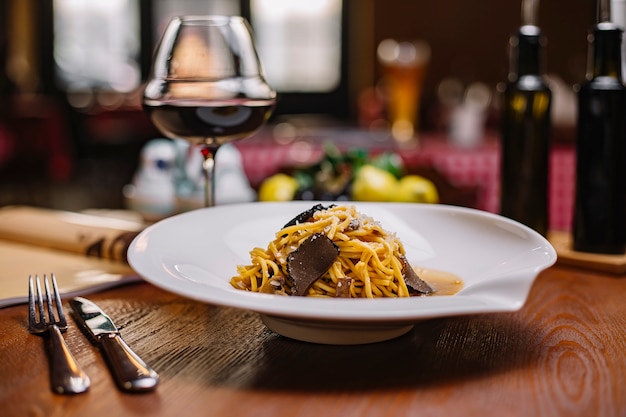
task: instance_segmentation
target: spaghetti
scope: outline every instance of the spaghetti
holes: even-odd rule
[[[426,283],[420,280],[405,258],[405,250],[402,243],[395,234],[385,231],[377,221],[358,212],[354,206],[335,206],[323,207],[319,205],[297,217],[276,233],[274,240],[269,243],[267,249],[255,248],[250,252],[251,264],[237,266],[238,275],[233,277],[230,282],[234,288],[246,291],[293,295],[295,277],[288,265],[289,258],[306,241],[324,235],[338,248],[338,256],[331,263],[330,267],[306,289],[303,295],[314,297],[341,297],[358,298],[405,297],[433,292]],[[415,278],[421,282],[415,285]]]

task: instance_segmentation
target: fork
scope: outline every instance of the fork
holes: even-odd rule
[[[90,382],[89,378],[81,368],[67,346],[61,332],[66,331],[68,327],[60,297],[55,275],[51,274],[53,293],[51,295],[48,277],[44,274],[43,278],[45,293],[45,300],[42,293],[39,276],[29,276],[29,331],[34,334],[42,335],[49,334],[49,350],[50,380],[52,390],[59,394],[75,394],[85,392],[89,388]]]

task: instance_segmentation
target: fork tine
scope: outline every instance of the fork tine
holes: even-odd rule
[[[54,313],[52,296],[50,290],[49,280],[47,275],[44,273],[43,278],[45,293],[46,304],[49,322],[50,323],[55,323],[56,321],[55,315]]]
[[[54,273],[51,273],[52,284],[57,311],[59,321],[58,322],[58,326],[62,329],[67,328],[67,323],[63,308],[59,289],[57,283],[56,277]]]
[[[37,308],[39,313],[40,321],[40,322],[45,324],[47,323],[45,313],[44,314],[43,301],[42,294],[39,277],[38,275],[35,275],[36,293],[37,298],[36,299]]]
[[[28,296],[29,312],[29,327],[33,330],[35,327],[37,322],[35,308],[35,300],[34,289],[33,276],[29,274],[29,292]]]

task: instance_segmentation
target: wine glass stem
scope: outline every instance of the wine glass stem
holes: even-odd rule
[[[213,148],[208,146],[204,146],[200,149],[203,157],[203,161],[202,165],[205,178],[205,207],[211,207],[215,205],[215,159],[214,159],[217,148]]]

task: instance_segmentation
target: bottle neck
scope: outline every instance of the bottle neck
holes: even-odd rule
[[[540,76],[543,72],[542,57],[544,42],[538,27],[534,26],[522,26],[517,34],[511,40],[510,45],[511,49],[510,58],[509,80],[512,81],[524,76],[533,75]]]
[[[588,67],[588,78],[605,77],[617,78],[621,80],[621,72],[622,68],[621,59],[622,29],[611,23],[605,22],[595,26],[593,32],[588,38],[591,59]]]

